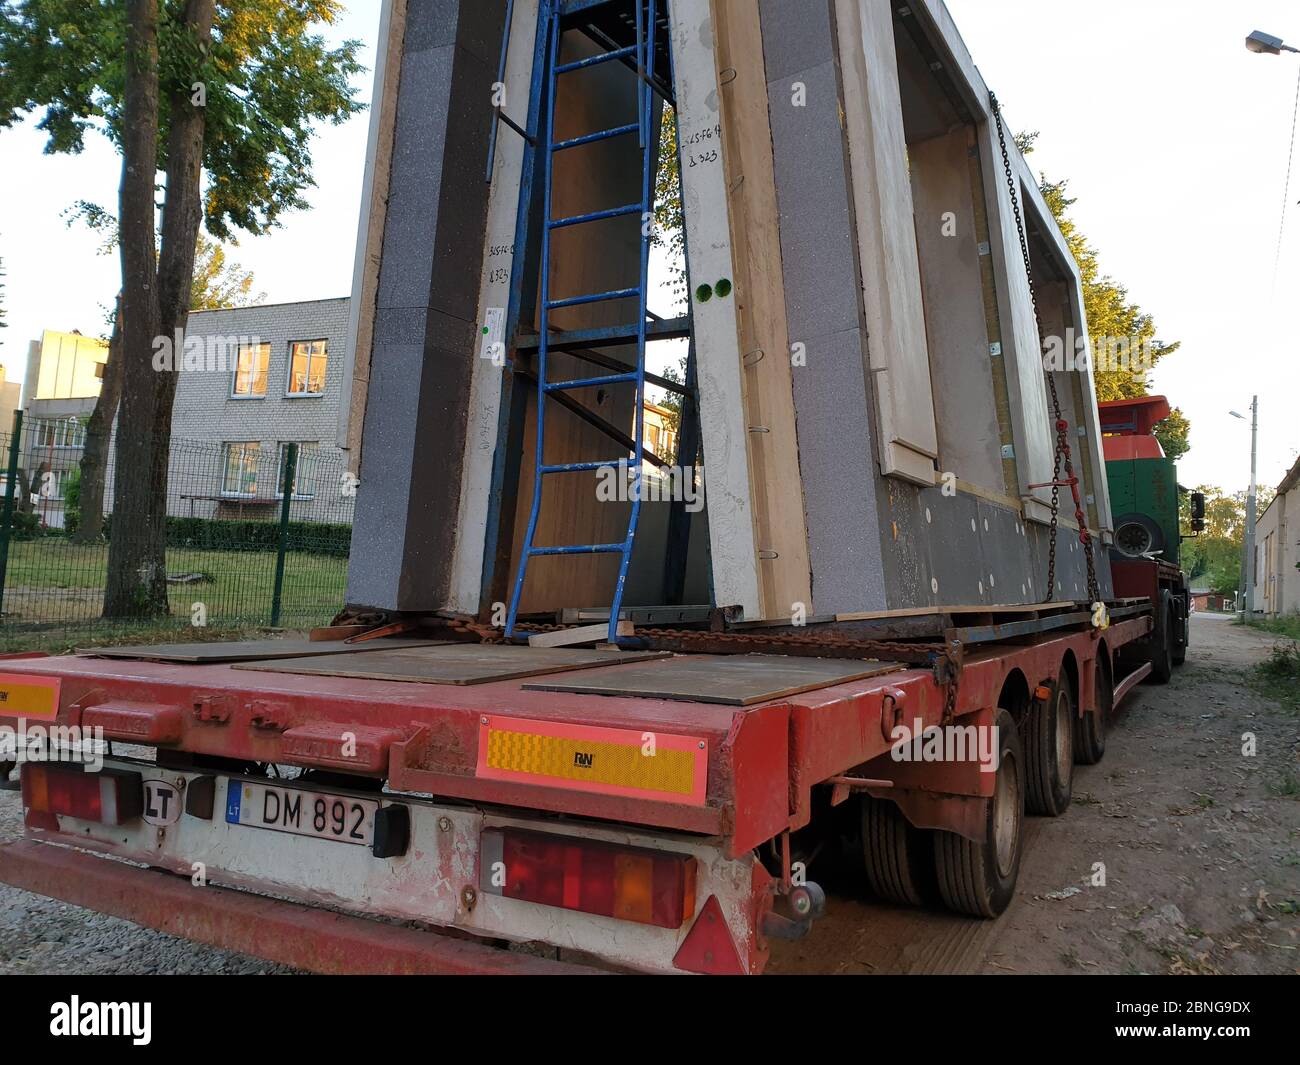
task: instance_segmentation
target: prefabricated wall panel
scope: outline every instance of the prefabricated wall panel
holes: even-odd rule
[[[473,362],[465,355],[473,349],[488,197],[483,175],[492,120],[490,102],[504,23],[505,0],[477,0],[465,3],[406,0],[396,99],[380,100],[392,113],[393,128],[378,276],[371,308],[360,309],[372,322],[369,358],[352,360],[367,365],[363,446],[347,592],[348,604],[397,611],[423,611],[444,607],[450,594]],[[391,49],[384,69],[392,72]]]
[[[527,143],[510,129],[500,125],[495,145],[478,302],[478,328],[470,356],[471,388],[461,482],[453,571],[446,607],[453,613],[476,615],[480,609],[485,562],[486,533],[492,513],[494,471],[506,374],[504,369],[512,281],[518,250],[519,202]],[[541,102],[532,100],[530,91],[538,29],[539,0],[515,0],[503,84],[502,110],[521,127],[528,127],[530,110]],[[518,381],[519,388],[529,388],[526,382]]]
[[[1054,436],[1039,334],[1087,336],[1078,272],[1008,128],[1008,158],[1034,254],[1041,317],[1036,321],[988,91],[940,0],[669,0],[707,510],[692,525],[687,599],[743,608],[745,618],[784,618],[802,608],[818,616],[955,603],[1019,603],[1087,595],[1086,566],[1068,489],[1063,489],[1055,588],[1047,589],[1049,490],[1029,486],[1052,479]],[[372,137],[365,251],[358,254],[359,315],[353,393],[364,396],[363,460],[348,597],[352,605],[487,615],[513,584],[532,497],[536,396],[516,349],[519,334],[536,332],[536,205],[519,201],[545,163],[515,132],[500,127],[490,184],[484,178],[505,1],[395,0]],[[639,268],[639,218],[626,217],[555,232],[551,299],[633,285]],[[557,156],[552,218],[638,200],[640,153],[606,141]],[[592,473],[548,479],[536,541],[539,546],[621,541],[629,506],[598,501]],[[1091,374],[1061,370],[1055,376],[1091,528],[1102,539],[1111,523]],[[636,81],[611,62],[565,78],[556,106],[556,140],[633,120]],[[617,560],[568,557],[530,562],[523,612],[609,605]],[[536,67],[549,0],[515,0],[502,110],[523,126],[545,114]],[[570,411],[547,408],[547,462],[615,460],[622,448]],[[646,504],[629,579],[629,605],[653,605],[667,547],[666,504]],[[637,309],[628,301],[566,308],[553,314],[552,331],[631,322]],[[568,393],[602,419],[632,432],[632,389],[617,387]],[[591,376],[591,363],[556,352],[547,377]],[[565,59],[591,54],[592,42],[572,32],[561,41]],[[1109,566],[1097,550],[1100,592],[1110,594]],[[599,354],[628,361],[635,349],[610,347]]]
[[[938,447],[909,166],[893,28],[893,4],[880,0],[835,0],[832,13],[837,25],[841,102],[851,178],[872,378],[881,470],[924,485],[933,484]]]
[[[887,601],[881,534],[881,497],[887,494],[878,467],[867,344],[851,191],[840,111],[834,28],[829,4],[781,0],[760,0],[759,9],[766,71],[785,300],[790,342],[802,352],[801,365],[792,366],[792,384],[810,563],[812,603],[817,614],[884,609]]]

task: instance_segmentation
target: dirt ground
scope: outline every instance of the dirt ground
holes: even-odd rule
[[[831,896],[828,913],[805,940],[775,948],[769,973],[1261,973],[1300,973],[1300,720],[1255,690],[1247,676],[1272,646],[1274,638],[1234,625],[1222,615],[1194,616],[1188,660],[1167,686],[1141,685],[1112,720],[1105,757],[1097,767],[1076,767],[1073,807],[1060,819],[1030,818],[1016,897],[997,921],[984,922]],[[1242,755],[1247,733],[1256,737],[1256,755]]]
[[[985,922],[831,896],[828,912],[805,941],[777,946],[768,971],[778,973],[1295,973],[1300,971],[1300,763],[1300,720],[1251,688],[1248,671],[1267,654],[1273,639],[1211,615],[1197,615],[1188,661],[1167,687],[1142,685],[1113,721],[1103,763],[1076,770],[1074,807],[1059,819],[1030,818],[1016,898],[1001,919]],[[265,962],[200,946],[0,885],[0,973],[259,973],[285,971]],[[21,834],[21,813],[18,794],[0,790],[0,842]],[[1243,736],[1256,738],[1257,754],[1243,756]],[[1104,868],[1104,886],[1093,886],[1099,868]]]

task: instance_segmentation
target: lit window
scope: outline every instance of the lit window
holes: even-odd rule
[[[254,443],[226,443],[225,448],[225,465],[222,488],[222,493],[226,495],[255,496],[257,491],[257,473],[260,444]]]
[[[324,340],[293,342],[290,349],[290,371],[288,392],[292,395],[318,395],[324,393],[327,361],[327,342]]]
[[[316,488],[315,443],[299,443],[291,492],[291,498],[302,499],[314,498]],[[282,442],[279,446],[279,457],[277,466],[276,497],[282,499],[288,453],[288,445]]]
[[[265,396],[267,389],[267,376],[271,349],[269,342],[253,345],[241,345],[238,350],[238,355],[232,391],[233,396],[245,397]]]

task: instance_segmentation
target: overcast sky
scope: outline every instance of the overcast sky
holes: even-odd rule
[[[998,93],[1013,129],[1040,131],[1032,164],[1052,177],[1070,179],[1074,217],[1099,252],[1103,269],[1128,286],[1131,298],[1155,317],[1162,339],[1182,341],[1182,349],[1157,370],[1153,383],[1191,417],[1193,449],[1180,465],[1181,482],[1244,489],[1248,477],[1249,430],[1227,411],[1247,412],[1252,393],[1260,393],[1260,480],[1276,485],[1300,450],[1300,345],[1293,328],[1300,295],[1300,166],[1294,175],[1279,270],[1274,269],[1300,56],[1258,56],[1245,51],[1243,37],[1258,28],[1300,43],[1300,8],[1291,0],[949,0],[949,6],[987,82]],[[28,342],[47,328],[99,333],[118,284],[117,256],[97,257],[94,235],[63,225],[60,213],[81,198],[115,209],[121,162],[107,142],[92,136],[81,157],[43,156],[44,138],[30,124],[0,134],[0,255],[4,258],[8,329],[0,331],[0,353],[9,381],[22,379]],[[271,303],[349,294],[368,114],[323,130],[315,142],[311,210],[294,214],[272,236],[244,240],[230,255],[256,274],[256,287]],[[329,36],[365,40],[362,62],[373,67],[379,0],[355,0],[347,17]],[[356,81],[367,102],[371,87],[369,72]]]

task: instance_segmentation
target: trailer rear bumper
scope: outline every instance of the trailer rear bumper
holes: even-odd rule
[[[24,840],[0,846],[0,882],[31,892],[95,910],[186,939],[314,972],[378,975],[522,975],[595,974],[604,970],[542,958],[430,931],[422,931],[219,887],[195,891],[184,878],[48,843]]]
[[[49,809],[56,786],[39,763],[23,765],[26,841],[50,850],[0,848],[0,880],[192,939],[319,971],[361,972],[368,953],[336,946],[343,915],[364,923],[348,937],[397,927],[382,921],[415,922],[452,943],[486,944],[490,957],[510,951],[582,960],[601,967],[650,972],[759,972],[768,956],[759,930],[772,898],[771,879],[754,856],[727,858],[720,840],[640,831],[622,826],[562,821],[375,791],[307,790],[292,779],[271,788],[263,779],[161,769],[148,762],[120,756],[99,766],[99,786],[113,785],[113,802],[104,806],[100,787],[78,817]],[[352,846],[346,836],[303,833],[327,812],[326,802],[343,808],[344,829],[366,830],[361,802],[372,805],[373,841]],[[564,853],[564,897],[556,896],[553,880],[528,871],[536,848],[580,846],[600,854]],[[58,771],[62,789],[86,777],[80,767],[68,764]],[[386,823],[403,824],[382,847],[377,821],[386,808]],[[467,971],[459,966],[409,969],[399,956],[397,967],[378,971]],[[253,933],[241,926],[246,914],[271,923]],[[293,955],[267,955],[265,944],[279,939]],[[187,796],[154,806],[142,793]],[[287,899],[291,911],[256,904]],[[136,873],[150,877],[137,888],[127,886]],[[655,906],[642,913],[645,891]],[[627,913],[612,911],[617,894]],[[473,971],[496,972],[504,962]],[[700,951],[699,942],[720,943]]]

